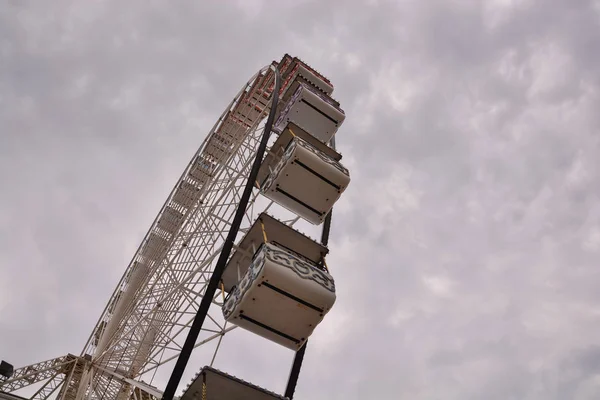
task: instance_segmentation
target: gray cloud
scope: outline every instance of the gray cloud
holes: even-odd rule
[[[299,56],[331,78],[348,117],[337,141],[354,180],[335,211],[330,261],[339,291],[337,304],[311,340],[296,398],[594,399],[599,391],[597,373],[600,228],[599,182],[599,81],[600,6],[593,1],[529,1],[281,2],[193,3],[101,2],[6,3],[0,13],[0,269],[0,357],[20,365],[80,350],[129,260],[179,174],[226,104],[254,71],[286,52]],[[243,378],[282,391],[292,355],[238,331],[223,347],[222,368]],[[208,361],[199,353],[185,378]]]

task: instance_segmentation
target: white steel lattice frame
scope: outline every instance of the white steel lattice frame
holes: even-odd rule
[[[18,390],[24,387],[41,381],[45,381],[49,382],[54,380],[56,376],[61,376],[65,371],[70,370],[71,366],[76,362],[77,357],[70,355],[69,355],[41,362],[16,370],[12,377],[5,381],[1,382],[1,387],[2,391],[10,392]],[[41,389],[37,392],[42,392],[45,390]]]
[[[230,104],[207,136],[187,167],[150,228],[108,302],[79,357],[69,356],[73,367],[70,371],[55,368],[47,371],[43,377],[46,381],[35,394],[36,399],[47,399],[63,384],[58,395],[61,399],[128,399],[140,395],[140,390],[152,398],[160,397],[160,391],[139,382],[142,376],[152,381],[157,370],[177,357],[207,285],[234,215],[257,149],[271,101],[258,89],[270,87],[273,80],[272,66],[267,66],[252,77]],[[207,177],[200,182],[192,176],[197,161],[202,159],[221,125],[236,117],[236,113],[240,114],[237,118],[239,132],[234,132],[233,149],[211,158],[215,166],[211,177]],[[224,321],[220,309],[225,294],[218,290],[198,340],[195,347],[216,341],[211,366],[214,361],[223,336],[235,328]],[[194,185],[201,190],[194,204],[184,207],[173,201],[182,182]],[[145,268],[138,286],[128,304],[119,307],[119,300],[130,284],[137,268]],[[183,214],[177,231],[168,232],[168,228],[176,225],[161,224],[162,218],[173,209]],[[246,230],[255,218],[254,205],[259,193],[256,188],[250,200],[240,233]],[[32,383],[28,380],[12,378],[12,386],[0,381],[0,391],[12,392]],[[93,354],[93,360],[85,369],[74,374],[76,361]],[[113,323],[112,336],[107,329],[118,308],[120,313]],[[299,218],[286,222],[293,225]]]
[[[93,359],[107,369],[118,372],[130,378],[135,378],[153,371],[177,357],[212,273],[212,269],[228,230],[249,172],[264,126],[258,125],[269,110],[265,106],[245,134],[233,135],[239,138],[231,155],[226,152],[213,159],[216,165],[212,179],[208,179],[201,189],[200,201],[183,215],[185,220],[178,232],[170,237],[168,246],[161,255],[160,248],[144,254],[144,246],[151,238],[152,233],[158,234],[162,233],[158,227],[161,217],[168,206],[176,207],[172,200],[177,188],[172,192],[125,274],[120,286],[124,288],[137,262],[145,263],[149,259],[154,259],[153,270],[126,311],[109,345],[98,354],[91,337],[85,349],[86,353],[96,352]],[[257,79],[266,79],[268,69],[263,69],[249,82],[223,114],[194,157],[180,180],[190,182],[189,177],[195,162],[206,149],[218,128],[232,110],[237,109],[249,116],[257,103],[239,103],[254,86]],[[196,346],[218,339],[219,343],[224,334],[235,328],[223,320],[216,306],[209,315]],[[99,374],[90,381],[91,398],[116,398],[123,387],[113,376]],[[101,323],[110,318],[108,305],[96,328],[103,329],[106,325]],[[256,190],[247,211],[246,224],[252,223],[251,206],[258,195]],[[141,351],[149,332],[156,332],[150,347]],[[218,292],[212,303],[220,307],[223,294]],[[244,125],[239,125],[238,130],[244,129]],[[120,292],[116,289],[113,299]],[[267,86],[269,82],[265,81],[261,86]]]

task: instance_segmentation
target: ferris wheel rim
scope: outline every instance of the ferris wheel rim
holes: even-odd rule
[[[248,93],[248,91],[257,80],[264,78],[266,71],[269,69],[275,70],[273,64],[264,67],[253,75],[249,81],[240,89],[238,93],[223,112],[206,137],[192,159],[188,164],[186,168],[177,182],[182,182],[190,170],[190,166],[194,163],[194,161],[206,147],[208,142],[215,133],[216,129],[223,123],[227,115],[237,104],[241,102]],[[155,227],[160,216],[166,208],[173,196],[177,188],[177,184],[174,189],[170,192],[169,196],[158,214],[130,262],[117,287],[114,291],[103,311],[82,352],[83,355],[87,354],[87,351],[91,346],[95,331],[97,330],[108,314],[108,310],[111,305],[111,302],[116,299],[116,295],[121,293],[120,288],[124,287],[125,281],[126,279],[130,278],[131,270],[137,258],[149,236]],[[120,327],[114,333],[114,340],[110,338],[108,340],[113,344],[106,348],[105,351],[97,355],[99,359],[106,357],[108,361],[113,356],[107,355],[118,342],[118,334],[123,332]],[[137,375],[140,376],[157,369],[161,366],[171,361],[175,357],[169,357],[165,360],[162,360],[162,354],[161,357],[161,361],[154,367],[141,366]],[[260,131],[259,124],[260,118],[248,129],[244,135],[244,137],[248,137],[264,132],[264,126],[262,132]],[[230,159],[233,159],[233,154],[219,164],[221,167],[217,176],[225,177],[225,166],[231,166]],[[220,328],[220,338],[233,329],[233,327],[225,326]],[[241,146],[247,146],[245,138],[236,145],[234,152],[239,152]],[[126,321],[131,318],[131,310],[124,315],[122,319]],[[213,181],[205,193],[209,193],[215,184]],[[218,343],[212,361],[213,363],[219,348],[219,344]],[[245,168],[246,164],[237,164],[237,168]],[[256,152],[255,150],[250,149],[251,156],[254,157]],[[197,217],[192,217],[189,219],[186,218],[186,224],[190,223],[191,219]],[[270,97],[268,104],[272,103],[274,96]],[[235,186],[231,186],[229,190],[233,190],[235,194]],[[124,325],[119,321],[116,325],[121,326]],[[158,356],[160,351],[154,353],[154,356]],[[129,365],[132,361],[130,360],[124,365]],[[219,248],[215,248],[215,253],[219,251]],[[133,328],[126,332],[127,333],[136,327],[134,324]],[[248,152],[248,146],[243,150]],[[221,196],[225,196],[226,192],[223,192]],[[252,104],[256,106],[256,101]],[[121,365],[120,360],[117,365]],[[254,197],[258,196],[258,192]],[[216,206],[213,203],[213,208]],[[201,222],[197,224],[200,226]],[[205,271],[212,273],[212,271]]]
[[[252,75],[245,85],[241,88],[221,114],[199,146],[179,178],[180,181],[191,163],[205,145],[208,140],[224,117],[236,101],[244,92],[250,83],[256,79],[262,72],[274,67],[270,64],[259,69],[259,71]],[[127,275],[127,271],[135,261],[136,255],[140,252],[145,240],[149,236],[150,232],[160,215],[160,211],[166,206],[174,189],[172,189],[162,206],[154,220],[153,220],[129,262],[127,267],[116,285],[114,290],[101,313],[94,327],[97,327],[110,305],[110,301],[117,293],[124,281]],[[82,349],[80,356],[83,357],[86,349],[92,341],[94,336],[94,330],[92,330]]]

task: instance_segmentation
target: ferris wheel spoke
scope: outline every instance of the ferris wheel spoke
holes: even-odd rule
[[[158,300],[158,303],[163,303],[170,299],[176,298],[175,294],[179,293],[183,289],[185,284],[190,280],[193,275],[194,274],[190,274],[187,279],[183,281],[178,285],[170,290],[168,293],[163,296],[161,300]],[[148,311],[137,321],[132,325],[130,329],[123,334],[123,336],[127,336],[145,319],[152,313],[154,309]],[[215,253],[202,264],[197,268],[198,271],[210,265],[210,263],[217,253]],[[100,355],[101,357],[104,353]]]
[[[31,399],[40,400],[46,399],[50,396],[59,388],[64,384],[65,379],[64,375],[57,371],[54,375],[43,384],[31,397]]]
[[[213,351],[213,356],[210,363],[210,365],[211,367],[214,363],[219,350],[223,339],[224,338],[224,334],[219,337],[214,353]],[[225,320],[225,325],[226,327],[227,323]]]
[[[210,263],[206,261],[212,261],[216,254],[211,255],[209,258],[199,265],[203,268],[196,268],[193,272],[200,272],[201,274],[205,273],[205,269],[209,267]],[[162,279],[164,274],[166,274],[169,268],[163,268],[162,272],[158,274],[155,283],[151,284],[150,291],[158,284],[160,283]],[[188,283],[190,279],[189,278],[194,274],[189,274],[186,280],[184,277],[179,283],[175,285],[171,285],[172,288],[176,290],[180,288],[184,285]],[[164,295],[163,298],[158,300],[159,303],[164,303]],[[173,290],[167,294],[167,298],[173,294]],[[196,262],[195,262],[194,264],[200,264]]]
[[[215,319],[209,312],[207,315],[207,316],[213,323],[219,327],[220,331],[223,331],[225,328],[225,320],[223,325],[219,324]]]
[[[223,330],[223,332],[216,334],[212,335],[205,339],[197,342],[193,347],[196,348],[206,344],[216,339],[237,328],[237,326],[231,325]],[[144,374],[172,361],[178,357],[178,354],[175,354],[166,359],[162,360],[159,365],[144,370],[140,372],[140,375]]]
[[[157,341],[149,356],[154,362],[157,366],[160,362],[160,358],[157,362],[155,359],[158,355],[158,354],[163,353],[167,350],[180,351],[182,346],[175,341],[171,336],[166,333],[161,332],[161,336]],[[170,345],[174,345],[174,348],[171,348]]]
[[[170,336],[165,335],[164,338],[168,340],[168,342],[172,343],[176,343],[176,339],[189,327],[193,318],[189,318],[185,323],[181,322],[181,318],[185,315],[183,315],[179,318],[168,321],[168,326],[172,327],[181,327],[177,332],[171,332]],[[214,318],[210,315],[210,319],[215,325],[218,329],[207,328],[202,330],[210,333],[216,333],[225,331],[222,325]],[[187,306],[189,307],[192,305],[191,303]]]

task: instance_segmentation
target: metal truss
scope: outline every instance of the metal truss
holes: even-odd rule
[[[52,395],[60,388],[57,399],[74,398],[78,387],[79,380],[85,369],[91,365],[91,357],[82,358],[68,353],[68,355],[30,365],[16,370],[11,378],[0,383],[0,390],[4,392],[13,392],[28,386],[34,385],[42,382],[41,386],[29,398],[38,400],[47,399]]]
[[[59,376],[62,377],[71,370],[73,364],[77,361],[77,357],[71,354],[30,365],[16,370],[11,378],[0,383],[0,390],[7,392],[12,392],[41,381],[50,381]]]

